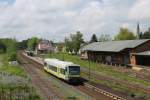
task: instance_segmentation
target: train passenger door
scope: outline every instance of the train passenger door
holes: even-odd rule
[[[58,75],[62,74],[60,73],[60,69],[61,68],[57,67],[57,71]]]
[[[65,70],[65,78],[68,79],[69,71],[68,72],[68,67],[66,67]]]
[[[125,65],[129,64],[129,57],[130,56],[126,55],[124,57],[124,63]]]
[[[47,69],[48,65],[45,61],[44,64],[44,68]]]

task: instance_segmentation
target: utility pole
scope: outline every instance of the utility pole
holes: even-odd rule
[[[62,60],[64,61],[65,60],[64,57],[64,52],[62,52]]]
[[[89,51],[87,51],[88,56],[89,68],[89,83],[91,80],[91,67],[90,69],[91,66],[90,59],[91,61]]]

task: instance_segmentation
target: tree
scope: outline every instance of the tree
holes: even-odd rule
[[[27,49],[27,46],[28,40],[24,40],[22,41],[17,43],[17,49],[21,50],[26,49]]]
[[[6,52],[9,52],[7,53],[12,52],[16,52],[17,46],[17,41],[15,39],[11,39],[5,38],[6,39],[1,39],[1,42],[4,44],[6,48]]]
[[[65,39],[66,52],[67,51],[73,53],[74,50],[75,54],[77,54],[79,50],[81,45],[84,41],[82,37],[83,37],[83,36],[81,32],[77,31],[76,34],[71,34],[70,37]]]
[[[72,37],[71,36],[72,40],[73,46],[75,54],[77,54],[81,46],[81,45],[84,41],[82,37],[83,37],[82,33],[79,31],[77,31],[75,35],[74,33]]]
[[[137,38],[134,34],[134,33],[130,31],[126,28],[120,28],[120,29],[119,33],[115,36],[115,40],[133,40]]]
[[[150,39],[150,28],[148,31],[144,32],[145,33],[141,35],[141,39]]]
[[[93,34],[91,38],[90,43],[97,42],[98,42],[98,40],[96,34]]]
[[[64,43],[58,43],[57,46],[58,51],[61,52],[63,51]]]
[[[37,43],[38,45],[39,39],[36,37],[32,37],[32,38],[28,40],[27,46],[29,50],[35,50]]]
[[[65,44],[67,53],[68,52],[73,52],[73,47],[72,42],[69,38],[65,38]]]
[[[100,42],[108,41],[112,40],[109,34],[101,34],[100,38],[99,39]]]
[[[0,53],[5,53],[6,51],[6,46],[4,45],[5,44],[0,41]]]
[[[16,59],[16,55],[17,45],[17,41],[15,39],[11,39],[5,38],[7,39],[1,39],[1,43],[4,45],[2,46],[6,48],[5,52],[6,50],[7,53],[7,57],[9,61],[17,60]]]

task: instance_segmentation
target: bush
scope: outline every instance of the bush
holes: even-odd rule
[[[16,60],[17,56],[16,58],[16,52],[12,52],[8,54],[8,61],[16,61],[17,59]]]

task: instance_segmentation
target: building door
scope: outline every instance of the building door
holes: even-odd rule
[[[129,56],[125,55],[124,58],[124,63],[125,65],[129,64]]]
[[[146,66],[150,66],[150,56],[136,56],[137,64],[138,65]]]

